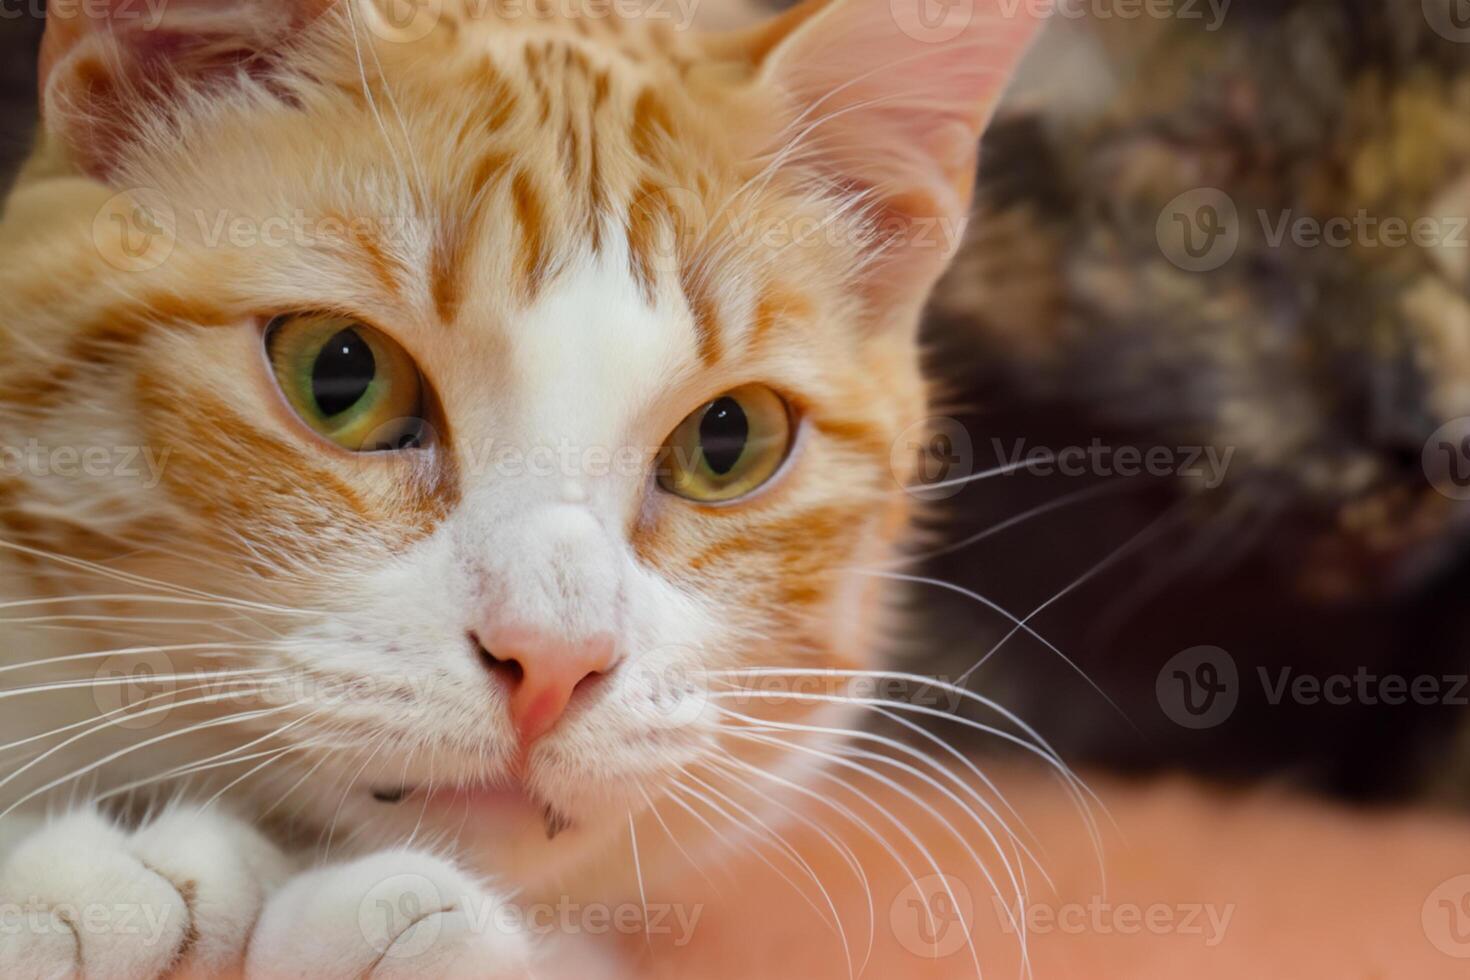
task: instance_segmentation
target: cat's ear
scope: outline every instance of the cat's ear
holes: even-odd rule
[[[979,140],[1019,61],[1051,10],[1052,0],[809,0],[745,38],[748,55],[756,60],[763,80],[788,94],[798,115],[793,130],[782,137],[797,140],[790,159],[819,169],[838,186],[866,195],[889,246],[874,272],[888,280],[928,288],[959,244],[973,187]]]
[[[124,143],[137,135],[139,125],[176,96],[181,86],[266,73],[284,42],[328,8],[333,0],[165,0],[161,4],[134,0],[91,0],[82,4],[54,4],[47,14],[39,65],[42,121],[48,132],[63,143],[80,170],[106,180]]]

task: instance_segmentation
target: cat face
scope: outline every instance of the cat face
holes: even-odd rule
[[[147,31],[58,21],[43,53],[50,158],[89,177],[85,212],[42,221],[44,180],[21,189],[13,215],[35,215],[26,247],[58,272],[12,291],[12,322],[63,326],[26,339],[41,355],[6,369],[6,429],[48,439],[136,441],[166,460],[153,486],[118,481],[8,488],[11,502],[67,492],[79,501],[68,520],[7,519],[10,533],[50,552],[116,560],[119,541],[142,543],[122,564],[183,587],[254,603],[234,658],[270,679],[241,694],[263,710],[227,736],[290,751],[244,786],[261,802],[292,794],[298,813],[388,840],[418,828],[449,834],[497,870],[540,872],[622,829],[664,781],[712,759],[751,754],[726,736],[739,719],[831,706],[714,699],[752,667],[857,669],[870,664],[885,605],[869,569],[888,553],[908,519],[907,463],[892,463],[897,434],[925,414],[913,332],[919,304],[956,243],[928,231],[963,214],[976,137],[1007,69],[1035,28],[1034,11],[1006,18],[988,4],[947,38],[919,40],[888,12],[850,2],[811,5],[745,35],[700,36],[615,17],[515,17],[488,5],[456,7],[405,29],[369,5],[241,11],[202,3]]]

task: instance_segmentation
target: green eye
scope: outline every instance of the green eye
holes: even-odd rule
[[[380,332],[348,317],[324,314],[303,314],[279,318],[269,327],[266,336],[267,351],[278,385],[299,417],[321,435],[348,450],[363,452],[409,448],[418,445],[423,433],[424,385],[415,363],[399,345]]]
[[[756,490],[773,476],[787,455],[792,437],[791,414],[785,402],[770,388],[760,385],[749,385],[730,391],[709,402],[682,421],[665,443],[658,481],[665,490],[691,500],[709,503],[730,501]]]

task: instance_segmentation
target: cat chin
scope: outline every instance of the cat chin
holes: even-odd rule
[[[466,869],[533,894],[553,882],[564,891],[567,875],[582,869],[600,855],[606,855],[620,834],[627,850],[628,815],[643,809],[619,794],[616,786],[597,793],[586,779],[575,796],[552,804],[519,781],[439,787],[389,784],[359,787],[348,800],[322,798],[319,820],[335,822],[337,837],[353,852],[367,852],[401,845],[410,840],[439,842]]]
[[[431,802],[428,811],[423,811],[423,801],[406,800],[409,826],[421,825],[420,833],[454,840],[453,851],[457,860],[467,868],[501,883],[533,894],[553,884],[563,892],[589,862],[614,850],[615,838],[627,835],[627,820],[622,810],[567,815],[524,797],[507,797]]]

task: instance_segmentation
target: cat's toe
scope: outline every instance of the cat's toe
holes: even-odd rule
[[[189,936],[184,965],[188,972],[210,977],[241,961],[251,932],[268,896],[286,881],[292,868],[282,853],[250,825],[217,811],[181,808],[166,812],[140,829],[129,842],[130,853],[173,884],[187,907]]]
[[[391,850],[346,863],[297,876],[269,902],[250,945],[246,977],[274,980],[309,978],[316,980],[369,976],[381,980],[424,977],[505,980],[527,976],[532,947],[500,899],[445,859],[409,850]]]
[[[0,896],[6,921],[0,922],[0,975],[19,980],[67,977],[152,980],[165,974],[178,958],[188,936],[188,903],[173,884],[129,852],[127,834],[92,813],[80,812],[49,822],[15,848],[0,871]]]
[[[238,961],[267,892],[288,873],[283,858],[250,827],[212,812],[179,809],[166,812],[136,832],[125,831],[95,813],[80,811],[46,823],[14,848],[0,867],[0,977],[21,979],[62,977],[104,980],[149,980],[179,974],[212,975]]]

